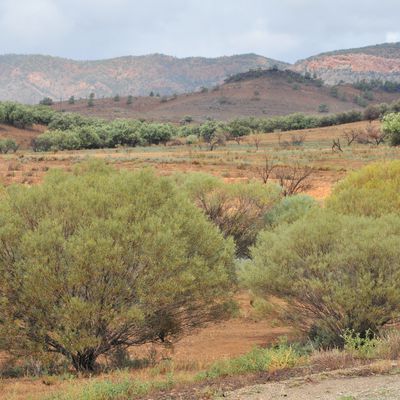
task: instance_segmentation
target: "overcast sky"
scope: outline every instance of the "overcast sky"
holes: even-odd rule
[[[139,55],[153,53],[162,53],[180,57],[191,56],[206,56],[211,57],[244,53],[254,53],[289,62],[325,51],[387,42],[400,41],[400,0],[194,0],[0,0],[0,53],[39,53],[79,59],[93,59],[108,58],[125,55]]]

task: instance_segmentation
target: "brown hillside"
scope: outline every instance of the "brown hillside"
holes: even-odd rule
[[[362,93],[349,85],[339,86],[339,93],[342,100],[331,96],[329,87],[319,87],[316,82],[311,80],[304,83],[295,82],[291,72],[277,71],[269,71],[260,78],[248,79],[224,84],[215,89],[202,93],[185,94],[174,97],[165,98],[153,97],[136,97],[131,105],[126,104],[128,98],[122,98],[117,102],[111,98],[105,99],[95,99],[93,107],[88,107],[86,99],[71,105],[66,102],[56,104],[53,108],[71,112],[77,112],[87,115],[110,119],[117,118],[132,118],[168,122],[178,122],[185,116],[191,116],[197,123],[210,118],[218,120],[229,120],[239,117],[265,117],[279,115],[285,115],[297,112],[313,114],[318,114],[319,104],[327,104],[331,113],[347,111],[354,109],[362,109],[353,102],[354,97]],[[383,92],[375,92],[372,103],[390,102],[399,98],[400,94],[391,94]]]
[[[387,43],[381,45],[371,46],[355,49],[341,50],[322,54],[303,60],[297,62],[291,69],[300,73],[304,73],[308,72],[316,75],[327,83],[332,84],[336,84],[341,81],[352,83],[363,79],[367,80],[376,79],[394,81],[400,82],[400,43]]]
[[[30,149],[32,140],[45,131],[47,127],[36,125],[29,129],[21,129],[8,125],[0,124],[0,139],[12,139],[18,144],[20,149]]]
[[[66,99],[72,96],[85,98],[93,91],[97,97],[116,95],[148,95],[151,91],[168,94],[189,92],[198,89],[202,86],[212,86],[223,81],[229,75],[247,71],[252,68],[267,68],[275,65],[284,69],[288,64],[253,54],[240,55],[228,57],[210,58],[193,57],[181,59],[164,55],[154,54],[145,56],[130,56],[105,60],[89,61],[78,61],[54,57],[38,55],[8,55],[0,56],[0,100],[12,100],[29,103],[37,103],[46,96],[56,99]]]

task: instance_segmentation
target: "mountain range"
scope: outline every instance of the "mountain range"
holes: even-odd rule
[[[368,80],[375,79],[394,81],[400,81],[400,43],[388,43],[362,48],[343,50],[320,54],[291,64],[254,54],[247,54],[214,58],[193,57],[187,58],[180,58],[159,54],[140,56],[131,56],[95,61],[81,61],[42,55],[0,55],[0,100],[14,100],[26,103],[36,103],[46,96],[55,100],[66,99],[71,96],[78,98],[87,98],[92,91],[97,98],[119,95],[147,96],[151,91],[162,96],[197,91],[204,87],[211,87],[221,84],[227,77],[253,69],[267,69],[275,67],[282,70],[290,69],[302,74],[309,73],[331,85],[341,82],[351,83],[364,79]]]

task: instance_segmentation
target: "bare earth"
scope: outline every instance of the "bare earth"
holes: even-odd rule
[[[385,376],[356,377],[323,379],[320,377],[310,377],[306,379],[296,379],[277,383],[273,383],[248,387],[231,393],[225,394],[224,398],[235,400],[276,400],[280,399],[295,400],[400,400],[400,375],[387,375]]]

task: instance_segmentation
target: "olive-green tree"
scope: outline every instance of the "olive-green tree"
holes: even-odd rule
[[[384,116],[383,121],[383,129],[384,133],[388,135],[389,139],[390,145],[395,146],[396,146],[400,145],[400,113],[391,113]]]
[[[400,216],[386,216],[379,218],[340,215],[324,210],[315,210],[292,224],[284,224],[272,231],[263,232],[252,252],[253,262],[242,271],[242,278],[246,285],[257,295],[267,299],[274,296],[284,300],[283,313],[293,325],[308,333],[312,339],[317,339],[324,345],[338,346],[344,343],[341,335],[345,329],[351,329],[363,335],[373,332],[377,333],[382,326],[400,316]]]
[[[187,198],[180,194],[170,180],[156,177],[152,172],[117,172],[101,164],[81,165],[73,174],[58,171],[50,173],[43,184],[32,187],[14,186],[2,191],[0,203],[0,341],[6,350],[22,355],[43,352],[59,353],[68,358],[78,371],[92,371],[99,356],[112,350],[151,342],[171,340],[207,322],[226,316],[234,280],[233,263],[234,246],[232,242],[224,239],[218,231]]]

